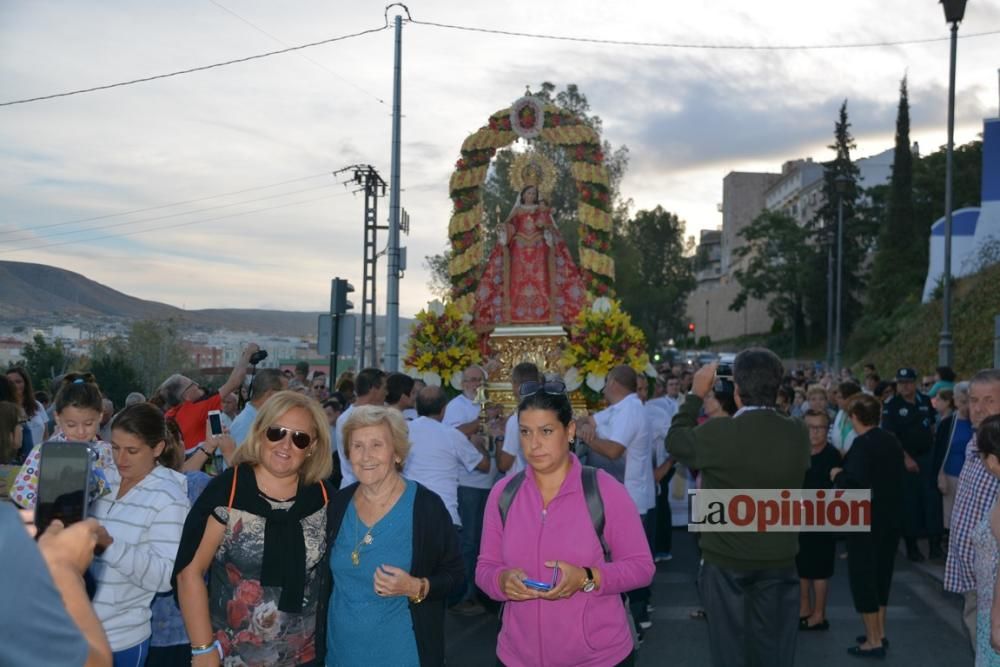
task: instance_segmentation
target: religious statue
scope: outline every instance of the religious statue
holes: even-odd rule
[[[552,212],[541,195],[545,185],[554,182],[554,169],[540,153],[523,153],[511,167],[511,181],[520,191],[512,210],[499,229],[497,242],[487,260],[476,293],[474,320],[477,329],[485,332],[504,325],[566,325],[575,318],[586,302],[586,291],[581,274],[553,220]]]

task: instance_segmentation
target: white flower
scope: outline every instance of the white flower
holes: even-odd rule
[[[437,373],[432,371],[428,371],[423,373],[422,378],[426,385],[431,386],[441,386],[442,382],[441,376]]]
[[[444,304],[439,300],[436,299],[428,303],[427,307],[427,311],[432,312],[435,316],[439,317],[443,315],[445,310]]]
[[[566,389],[568,392],[572,392],[578,389],[581,385],[583,381],[577,368],[573,367],[568,370],[563,376],[563,380],[566,385]]]
[[[600,392],[605,385],[606,379],[605,375],[599,375],[592,372],[587,375],[586,383],[589,388],[596,392]]]
[[[250,627],[251,631],[265,641],[273,640],[278,636],[280,628],[278,607],[274,601],[269,601],[254,607],[252,614]]]
[[[462,387],[463,373],[460,371],[456,371],[451,375],[450,382],[451,387],[458,391],[462,391]]]
[[[647,363],[646,367],[644,371],[645,375],[652,378],[656,378],[658,374],[655,368],[651,363]]]
[[[600,297],[595,299],[591,307],[591,311],[599,313],[606,313],[611,311],[612,307],[612,303],[610,299],[606,297]]]

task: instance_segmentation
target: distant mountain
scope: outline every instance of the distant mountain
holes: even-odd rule
[[[186,310],[158,302],[138,299],[91,280],[78,273],[46,265],[7,261],[0,261],[0,323],[56,323],[67,320],[90,319],[115,319],[130,320],[153,319],[173,319],[192,329],[225,329],[235,331],[250,331],[265,335],[299,336],[316,334],[318,312],[304,312],[246,309],[220,309]]]

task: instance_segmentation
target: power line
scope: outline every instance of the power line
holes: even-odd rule
[[[226,66],[265,58],[300,50],[328,44],[382,31],[388,29],[388,23],[380,27],[309,43],[289,47],[282,49],[232,60],[156,75],[110,84],[35,97],[4,102],[0,102],[1,107],[23,104],[127,86]]]
[[[303,59],[324,70],[342,82],[353,87],[371,97],[381,104],[386,105],[385,101],[373,93],[353,82],[341,76],[321,63],[304,54],[299,54]],[[229,8],[214,0],[207,0],[212,4],[223,10],[252,28],[278,43],[284,46],[289,46],[288,43],[271,33],[255,24]]]
[[[320,197],[281,204],[204,219],[169,225],[165,225],[141,230],[137,230],[94,237],[87,239],[77,239],[37,245],[7,250],[0,250],[0,254],[8,254],[40,249],[67,245],[91,243],[96,241],[137,235],[155,231],[161,231],[210,222],[293,206],[310,203],[351,193],[338,192]]]
[[[32,238],[15,239],[7,241],[11,243],[29,242],[40,239],[84,233],[120,227],[130,225],[136,225],[166,219],[178,217],[252,203],[269,200],[291,195],[332,187],[334,182],[322,185],[289,192],[279,193],[258,198],[174,213],[137,220],[131,220],[81,229],[74,229],[38,235]],[[21,230],[26,232],[31,230]]]
[[[36,225],[29,228],[20,228],[5,230],[0,230],[0,235],[31,231],[118,217],[194,203],[250,192],[313,179],[330,175],[328,171],[321,173],[287,180],[271,184],[251,187],[219,194],[153,206],[116,213],[41,225]]]
[[[708,44],[673,42],[657,42],[604,39],[514,31],[467,26],[409,19],[407,23],[461,31],[538,39],[608,45],[679,49],[706,50],[787,51],[800,50],[821,50],[867,48],[897,46],[946,41],[951,38],[947,36],[893,41],[835,44],[763,45],[733,44]],[[964,39],[1000,34],[1000,30],[975,33],[964,33],[958,37]]]

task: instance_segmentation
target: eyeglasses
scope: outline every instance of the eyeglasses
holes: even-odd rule
[[[270,442],[275,443],[282,441],[287,434],[291,434],[292,443],[299,449],[303,450],[309,447],[313,439],[311,435],[304,432],[292,430],[285,427],[277,426],[270,426],[265,431],[265,436]]]
[[[552,395],[558,395],[565,394],[566,390],[565,382],[559,381],[542,382],[530,381],[522,384],[519,389],[519,397],[523,398],[534,395],[540,392]]]

